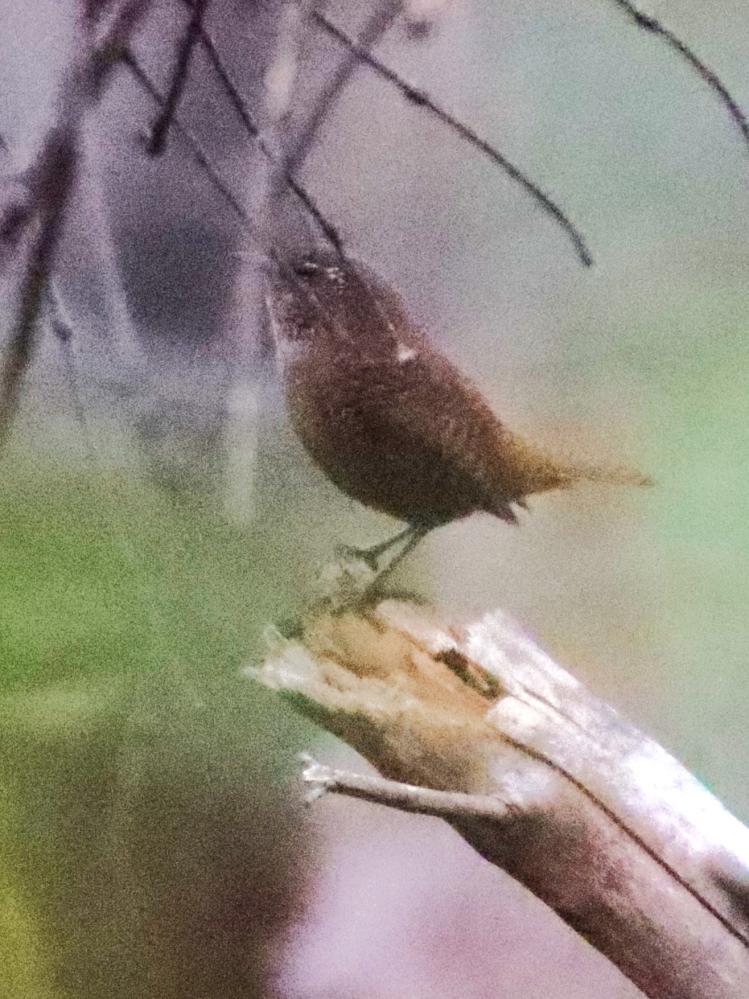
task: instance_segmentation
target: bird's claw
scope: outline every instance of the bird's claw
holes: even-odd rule
[[[337,559],[346,562],[362,562],[376,574],[379,567],[379,558],[380,552],[376,549],[366,549],[339,543],[335,548],[335,554]]]

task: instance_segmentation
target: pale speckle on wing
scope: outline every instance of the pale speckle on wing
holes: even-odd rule
[[[327,277],[334,283],[341,285],[345,284],[345,277],[341,268],[337,266],[330,266],[325,269]]]
[[[417,357],[417,351],[407,345],[400,343],[397,348],[396,355],[398,362],[403,363],[413,360]]]

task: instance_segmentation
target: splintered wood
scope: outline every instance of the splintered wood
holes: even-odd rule
[[[499,611],[476,620],[390,599],[376,606],[308,618],[297,641],[278,639],[262,667],[247,672],[359,751],[387,780],[358,777],[310,764],[306,779],[319,788],[442,816],[482,855],[523,883],[609,959],[652,999],[745,999],[749,994],[749,831],[667,752],[596,698],[538,647],[514,621]]]

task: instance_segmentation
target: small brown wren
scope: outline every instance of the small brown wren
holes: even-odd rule
[[[580,480],[644,484],[649,481],[637,473],[560,463],[508,431],[478,390],[408,317],[399,297],[366,267],[324,251],[313,251],[277,270],[270,281],[268,303],[289,414],[297,434],[316,463],[343,492],[362,503],[408,523],[409,530],[361,555],[378,556],[394,541],[410,534],[409,550],[429,529],[483,510],[511,523],[518,522],[512,504],[523,506],[527,495],[567,487]]]

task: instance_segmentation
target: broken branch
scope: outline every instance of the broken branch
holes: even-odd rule
[[[743,999],[749,992],[749,915],[742,886],[749,882],[749,831],[665,750],[599,700],[545,654],[513,621],[499,611],[476,620],[392,600],[364,608],[306,619],[297,641],[280,640],[253,676],[362,753],[385,778],[385,782],[308,767],[308,779],[323,789],[442,816],[482,855],[524,884],[599,950],[652,999]]]

